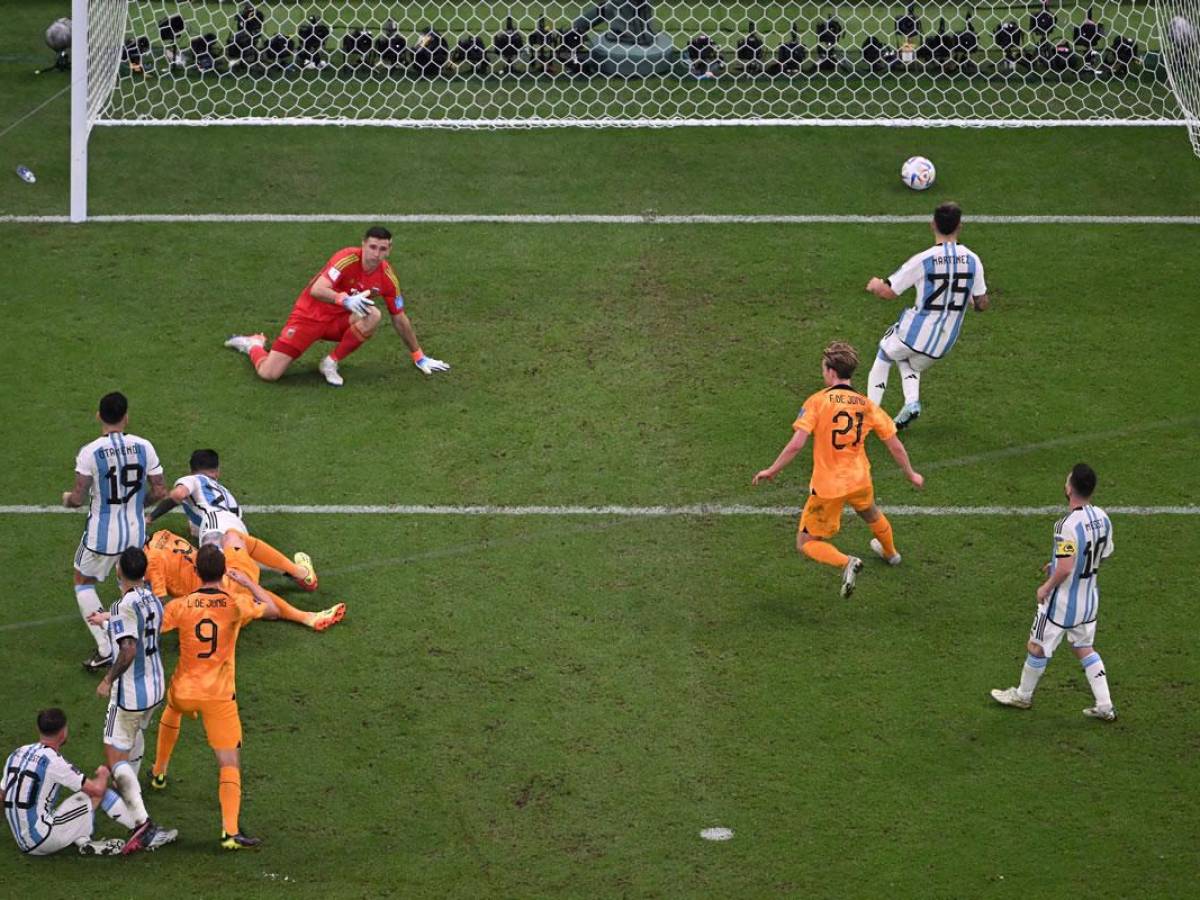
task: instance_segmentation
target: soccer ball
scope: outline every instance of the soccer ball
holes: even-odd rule
[[[914,190],[923,191],[933,185],[936,177],[936,171],[932,161],[920,156],[913,156],[905,161],[901,170],[901,179],[906,186]]]
[[[71,19],[63,17],[56,20],[47,27],[45,34],[45,40],[48,47],[58,53],[71,47]]]

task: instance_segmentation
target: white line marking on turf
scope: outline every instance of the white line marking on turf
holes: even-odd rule
[[[44,619],[4,624],[0,625],[0,631],[10,631],[39,626],[80,619],[76,613],[71,615],[63,615]]]
[[[572,505],[539,505],[517,506],[489,505],[250,505],[241,507],[244,512],[262,514],[319,515],[472,516],[515,517],[619,517],[794,516],[802,504],[790,506],[764,506],[737,504],[708,504],[641,506],[609,505],[594,506]],[[999,516],[1014,517],[1055,515],[1062,512],[1062,506],[943,506],[889,505],[881,503],[881,507],[890,515],[911,516]],[[1110,514],[1144,516],[1167,515],[1200,516],[1200,505],[1142,506],[1105,506]],[[0,515],[80,514],[80,510],[48,505],[2,505]]]
[[[90,216],[88,222],[122,224],[145,223],[172,224],[214,223],[358,223],[383,221],[392,224],[525,224],[674,225],[799,225],[822,224],[928,224],[928,215],[780,215],[663,215],[649,212],[629,215],[551,214],[286,214],[127,214]],[[972,224],[1028,225],[1200,225],[1200,216],[1135,215],[1127,216],[1090,215],[972,215],[965,220]],[[0,224],[69,224],[69,217],[60,215],[0,215]]]
[[[1075,434],[1029,444],[999,448],[994,450],[943,460],[935,460],[921,465],[921,471],[964,466],[1022,455],[1046,449],[1082,443],[1090,443],[1113,438],[1118,438],[1147,431],[1200,425],[1200,416],[1176,419],[1168,419],[1130,427],[1099,432]]]

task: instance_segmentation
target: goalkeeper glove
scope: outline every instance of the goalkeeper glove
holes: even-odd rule
[[[414,363],[419,370],[427,376],[437,372],[450,371],[450,366],[444,362],[424,355],[422,351],[417,351],[412,354]]]
[[[347,294],[342,297],[339,302],[342,307],[355,316],[365,316],[370,308],[374,306],[369,296],[369,292],[365,291],[357,294]]]

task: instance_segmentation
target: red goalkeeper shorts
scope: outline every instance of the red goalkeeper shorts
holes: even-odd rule
[[[315,342],[321,340],[339,342],[349,328],[350,316],[348,312],[342,311],[336,317],[326,320],[318,320],[293,313],[289,318],[279,336],[271,346],[270,350],[276,350],[294,359],[298,358]]]

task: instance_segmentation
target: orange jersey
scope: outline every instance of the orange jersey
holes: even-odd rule
[[[843,497],[871,486],[870,465],[865,448],[865,440],[873,429],[884,441],[895,435],[896,429],[892,419],[874,403],[844,383],[815,393],[806,400],[793,426],[793,430],[804,430],[810,434],[813,453],[811,488],[818,497],[829,498]]]
[[[336,292],[355,293],[365,290],[377,291],[387,303],[388,311],[394,315],[403,310],[404,306],[397,277],[389,262],[385,258],[374,271],[367,273],[363,270],[360,247],[348,247],[336,252],[319,272],[308,283],[295,302],[293,313],[318,321],[327,321],[336,319],[345,312],[343,308],[314,298],[310,292],[320,276],[324,275],[329,279]]]
[[[235,655],[237,638],[242,626],[251,620],[261,617],[266,608],[244,594],[227,592],[214,588],[202,588],[165,605],[161,632],[178,630],[180,646],[179,660],[171,679],[170,690],[172,696],[190,700],[230,700],[236,698]]]
[[[167,530],[160,530],[153,535],[144,547],[148,562],[146,577],[154,594],[161,598],[184,596],[198,589],[202,583],[194,567],[195,548],[185,539]]]

